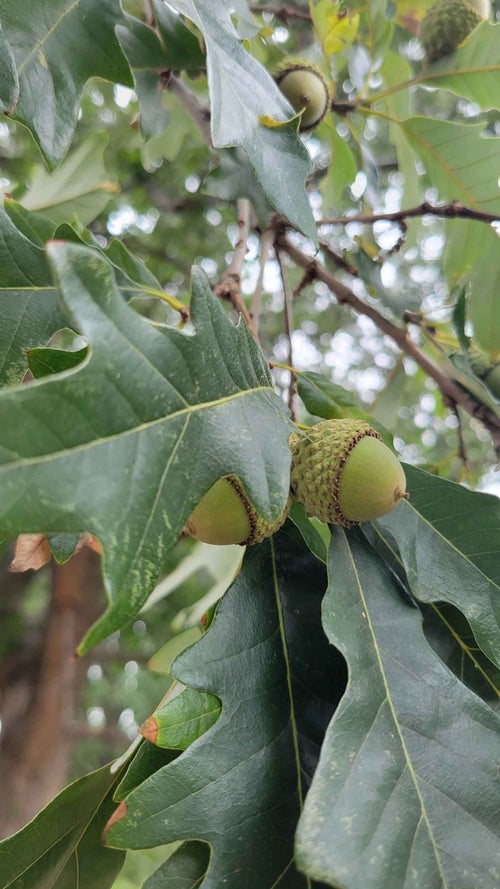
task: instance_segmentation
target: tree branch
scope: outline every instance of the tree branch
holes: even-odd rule
[[[349,216],[329,217],[318,220],[317,225],[346,224],[353,222],[372,224],[379,221],[385,221],[402,222],[408,218],[430,215],[445,218],[466,218],[489,223],[500,221],[500,215],[479,211],[463,205],[457,201],[453,201],[447,204],[436,206],[426,201],[416,207],[389,213],[382,213],[370,215],[360,214]]]
[[[413,358],[419,367],[436,382],[444,398],[453,404],[461,406],[468,414],[483,423],[491,435],[496,452],[500,453],[500,420],[493,411],[476,399],[449,376],[444,370],[425,354],[408,335],[407,329],[392,322],[372,306],[364,302],[347,287],[338,281],[326,271],[319,261],[305,254],[298,248],[283,234],[278,234],[277,243],[297,265],[305,269],[315,278],[326,284],[339,303],[348,305],[356,312],[370,318],[379,329],[393,340],[404,353]]]
[[[256,332],[253,327],[252,318],[241,296],[240,284],[241,280],[241,273],[247,249],[248,238],[250,231],[251,204],[247,199],[237,199],[239,237],[235,247],[232,259],[223,277],[214,289],[215,295],[232,303],[233,307],[243,316],[252,335],[256,338]]]
[[[285,22],[290,18],[297,18],[306,21],[311,21],[311,17],[308,11],[291,6],[282,6],[275,4],[251,4],[250,7],[251,12],[255,14],[269,13]]]

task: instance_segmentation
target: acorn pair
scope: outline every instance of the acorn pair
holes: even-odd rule
[[[320,422],[303,433],[293,433],[290,442],[292,456],[290,493],[305,509],[307,514],[328,523],[349,527],[357,523],[377,518],[389,512],[405,497],[406,478],[403,469],[396,456],[382,441],[377,431],[364,421],[345,419]],[[248,545],[259,543],[276,532],[284,522],[290,509],[291,496],[281,515],[273,522],[268,522],[259,515],[238,478],[231,475],[218,480],[203,497],[188,521],[185,530],[192,536],[207,543]]]

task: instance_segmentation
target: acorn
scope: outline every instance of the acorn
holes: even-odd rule
[[[475,375],[483,380],[484,383],[496,398],[500,400],[500,362],[494,362],[486,352],[476,345],[472,345],[467,352],[470,366]]]
[[[425,50],[428,62],[435,62],[454,51],[483,19],[490,17],[490,3],[479,0],[439,0],[428,11],[421,22],[419,32],[419,38]]]
[[[403,499],[407,499],[405,474],[400,462],[391,450],[385,445],[377,431],[366,422],[352,419],[325,420],[310,428],[305,435],[293,434],[291,442],[292,455],[291,490],[298,502],[302,504],[309,516],[314,516],[327,523],[349,527],[360,522],[375,519],[389,512]]]
[[[290,507],[290,498],[280,516],[272,522],[268,522],[258,514],[239,479],[232,474],[218,480],[202,498],[194,510],[185,526],[185,532],[195,538],[208,544],[221,545],[237,544],[248,545],[259,543],[276,532],[286,520]]]
[[[302,112],[299,127],[300,132],[304,132],[314,128],[322,121],[330,106],[331,99],[329,87],[320,70],[314,65],[302,59],[285,62],[277,68],[274,76],[277,84],[284,95],[297,113]]]

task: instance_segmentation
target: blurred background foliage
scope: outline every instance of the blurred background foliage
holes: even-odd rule
[[[0,190],[53,219],[75,222],[64,206],[64,194],[103,248],[116,237],[145,263],[170,296],[188,303],[190,267],[199,263],[215,286],[230,261],[238,235],[234,189],[239,185],[230,150],[215,155],[174,95],[156,75],[154,82],[141,84],[152,105],[146,136],[141,130],[138,101],[133,91],[94,79],[86,85],[78,126],[69,157],[77,160],[68,182],[55,179],[57,200],[43,206],[44,176],[61,177],[61,169],[49,174],[28,131],[5,118],[0,121]],[[368,319],[334,303],[323,283],[303,287],[294,303],[294,331],[290,345],[285,326],[283,290],[278,262],[272,256],[265,266],[260,335],[267,358],[303,371],[316,371],[353,393],[358,403],[391,432],[400,457],[440,475],[490,492],[500,492],[493,449],[487,432],[475,419],[460,416],[468,464],[459,455],[456,415],[445,406],[436,385]],[[170,589],[123,631],[115,634],[84,657],[82,690],[72,717],[75,741],[68,780],[96,768],[121,754],[168,689],[169,679],[148,667],[149,658],[174,635],[200,621],[199,600],[210,603],[210,591],[228,574],[228,564],[209,555],[205,547],[183,538],[162,567],[165,578],[180,570],[179,584]],[[422,323],[411,328],[422,348],[438,360],[458,348],[451,320],[456,296],[449,291],[443,267],[447,243],[465,222],[426,216],[409,222],[405,239],[398,224],[383,221],[371,227],[355,222],[325,226],[319,234],[344,262],[334,273],[359,295],[399,321],[407,311]],[[314,162],[309,194],[316,218],[374,212],[391,212],[421,202],[416,185],[425,173],[386,119],[357,111],[347,115],[332,115],[303,140]],[[400,82],[421,69],[422,53],[414,32],[405,25],[417,22],[428,3],[397,3],[398,17],[392,28],[381,3],[368,4],[375,18],[369,23],[365,6],[354,2],[349,8],[361,11],[360,33],[365,37],[353,48],[330,57],[337,102],[349,101],[371,77],[371,87]],[[270,71],[285,57],[300,53],[326,67],[308,17],[308,3],[295,2],[304,17],[266,14],[235,19],[248,50]],[[2,603],[1,653],[4,664],[39,641],[50,602],[51,567],[23,576],[22,595]],[[499,116],[442,90],[420,89],[412,97],[412,111],[446,120],[483,123],[489,135],[500,135]],[[130,854],[115,887],[129,889],[139,884],[167,853],[163,849]],[[259,275],[259,227],[250,234],[241,283],[242,294],[249,306]],[[178,324],[179,318],[167,302],[153,298],[133,301],[136,309],[158,323]],[[199,100],[208,106],[207,76],[194,60],[190,76],[182,75]],[[151,15],[151,4],[128,0],[123,7],[137,17]],[[285,269],[288,287],[293,291],[301,282],[303,272],[288,262]],[[279,368],[274,371],[276,387],[287,399],[290,374]],[[394,93],[392,101],[403,115],[409,113],[409,90]],[[84,172],[90,183],[83,205],[76,194]],[[183,578],[182,564],[197,552],[194,569]],[[9,565],[12,542],[2,544],[2,565]],[[436,202],[436,191],[426,187],[423,198]],[[308,422],[307,413],[297,405],[299,420]]]

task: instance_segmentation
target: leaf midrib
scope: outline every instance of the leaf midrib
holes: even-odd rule
[[[372,640],[375,654],[379,667],[379,671],[385,691],[385,700],[390,710],[395,728],[399,738],[404,757],[420,806],[421,816],[426,826],[428,835],[434,854],[437,866],[441,877],[443,889],[450,889],[443,869],[437,845],[435,841],[430,821],[420,789],[418,777],[415,771],[400,725],[392,699],[389,684],[387,680],[384,665],[371,618],[370,611],[352,552],[349,547],[349,557],[351,561],[353,573],[358,587],[360,599],[363,605],[369,630]]]
[[[64,18],[69,14],[80,4],[80,0],[73,0],[69,7],[58,17],[54,23],[46,32],[40,40],[36,43],[32,49],[25,57],[18,67],[18,74],[20,75],[31,60],[40,50],[60,25]]]
[[[249,396],[262,391],[274,394],[272,387],[268,386],[261,386],[245,390],[208,402],[188,406],[173,413],[111,435],[99,438],[70,448],[66,448],[43,455],[10,461],[0,465],[0,473],[10,470],[48,463],[62,456],[71,456],[114,441],[120,440],[131,435],[140,434],[146,430],[186,415],[193,414],[198,411],[207,410],[227,404],[240,398]]]

